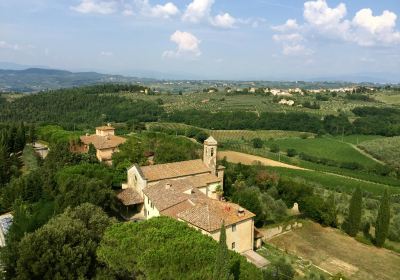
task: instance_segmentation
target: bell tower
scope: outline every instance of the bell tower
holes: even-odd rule
[[[204,141],[204,145],[203,160],[204,164],[211,169],[213,174],[217,176],[217,142],[211,135],[209,138]]]

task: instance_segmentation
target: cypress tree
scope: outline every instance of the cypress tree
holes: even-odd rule
[[[385,189],[382,197],[378,214],[375,227],[375,242],[376,246],[381,247],[382,247],[385,242],[385,240],[387,237],[389,229],[390,217],[390,197],[389,193],[387,189]]]
[[[228,248],[226,244],[226,231],[224,221],[223,221],[221,226],[219,243],[214,270],[213,277],[214,280],[227,280],[231,279],[230,275],[229,258],[229,253]]]
[[[36,132],[34,124],[33,124],[29,126],[28,135],[28,140],[32,145],[35,141],[36,143],[37,137]]]
[[[355,237],[357,234],[359,230],[361,221],[362,211],[362,192],[360,188],[358,187],[354,192],[351,198],[349,208],[349,213],[344,225],[344,228],[347,234],[353,237]]]
[[[1,141],[3,139],[0,139],[0,182],[0,186],[5,185],[9,180],[10,164],[7,149],[5,144]]]

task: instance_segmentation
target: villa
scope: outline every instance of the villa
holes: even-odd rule
[[[124,206],[134,208],[144,220],[159,216],[168,216],[177,220],[185,222],[190,226],[213,238],[218,241],[222,222],[225,224],[228,248],[244,255],[250,260],[262,258],[253,251],[256,243],[258,247],[261,239],[259,234],[255,234],[254,219],[254,214],[237,204],[224,201],[222,197],[224,170],[224,166],[217,166],[217,142],[213,137],[209,137],[204,143],[203,159],[192,160],[172,163],[144,166],[133,165],[128,171],[128,182],[123,185],[123,190],[117,195]],[[265,265],[266,261],[262,259],[260,267]]]
[[[109,124],[106,126],[96,127],[96,134],[90,135],[81,136],[80,139],[83,144],[83,151],[88,153],[90,144],[93,144],[96,150],[96,156],[100,162],[104,162],[110,165],[112,164],[112,156],[114,152],[118,151],[118,146],[126,142],[126,139],[115,135],[115,128]]]

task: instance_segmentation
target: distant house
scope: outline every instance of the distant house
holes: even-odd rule
[[[279,104],[291,106],[293,106],[295,102],[292,100],[281,99],[279,102]]]
[[[112,164],[112,156],[114,152],[118,151],[118,146],[126,142],[126,139],[115,135],[115,128],[109,124],[106,126],[96,127],[96,134],[90,135],[81,136],[80,139],[84,146],[83,149],[84,152],[88,152],[90,144],[93,144],[96,150],[96,156],[100,162],[104,162],[108,164]]]
[[[123,190],[117,195],[126,207],[135,207],[144,219],[160,216],[168,216],[177,220],[185,222],[190,226],[219,241],[220,231],[223,220],[226,228],[228,248],[247,256],[256,254],[253,250],[254,246],[259,244],[260,240],[255,235],[254,214],[237,204],[223,201],[222,197],[224,170],[224,166],[217,166],[217,142],[213,137],[209,137],[204,143],[203,159],[192,160],[172,163],[144,166],[133,165],[128,171],[128,183],[123,185]]]

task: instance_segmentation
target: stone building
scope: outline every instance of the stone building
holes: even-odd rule
[[[118,146],[126,142],[126,139],[115,135],[115,128],[109,124],[106,126],[96,127],[96,134],[81,136],[80,139],[83,144],[83,152],[88,152],[90,144],[93,144],[96,150],[96,156],[100,162],[104,162],[111,165],[112,163],[112,156],[114,152],[118,151]]]
[[[133,165],[128,171],[128,182],[123,185],[123,189],[118,196],[124,205],[131,207],[135,207],[144,220],[159,216],[168,216],[186,223],[218,241],[222,222],[224,222],[226,228],[228,248],[247,256],[257,254],[253,251],[255,238],[254,233],[254,214],[239,205],[222,200],[224,166],[217,166],[217,141],[210,136],[204,143],[203,159],[192,160],[172,163],[144,166]]]

